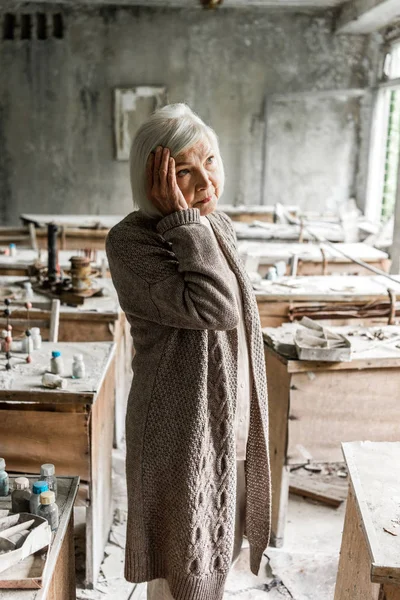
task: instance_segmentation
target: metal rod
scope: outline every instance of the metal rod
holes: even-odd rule
[[[48,227],[48,279],[51,281],[55,281],[57,278],[57,235],[58,227],[53,223],[49,223]]]

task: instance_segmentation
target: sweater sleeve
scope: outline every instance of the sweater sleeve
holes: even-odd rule
[[[157,230],[170,245],[172,251],[158,247],[150,247],[148,242],[142,246],[135,244],[130,258],[119,252],[116,241],[111,234],[107,239],[107,253],[114,283],[123,310],[138,317],[171,327],[193,329],[229,330],[237,327],[239,318],[234,294],[229,285],[229,276],[225,262],[221,256],[215,236],[200,221],[200,212],[197,208],[173,213],[162,219],[157,225]],[[140,269],[136,264],[140,261]]]

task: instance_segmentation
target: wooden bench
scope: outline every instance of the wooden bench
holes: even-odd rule
[[[116,345],[115,419],[115,443],[116,447],[122,447],[125,433],[125,421],[127,401],[132,380],[132,370],[131,365],[133,354],[133,346],[129,323],[119,305],[116,291],[110,278],[103,279],[99,278],[95,283],[104,290],[103,296],[95,296],[86,299],[84,304],[77,307],[61,304],[57,316],[57,338],[52,337],[54,316],[50,308],[56,301],[35,292],[32,299],[33,308],[30,312],[29,327],[41,327],[41,333],[43,341],[78,342],[113,341]],[[27,278],[12,276],[0,276],[0,292],[5,290],[14,293],[16,300],[11,303],[13,332],[15,337],[22,334],[27,329],[28,323],[26,310],[18,299],[23,297],[23,290],[20,286]],[[1,300],[0,302],[0,328],[4,330],[6,321],[1,315]]]
[[[400,275],[398,284],[384,277],[371,274],[362,277],[358,276],[337,276],[282,277],[275,281],[264,280],[255,286],[256,298],[262,327],[278,327],[283,323],[301,319],[304,316],[317,320],[324,325],[366,325],[389,324],[390,319],[394,321],[400,317]],[[389,294],[388,289],[393,290],[394,295]]]
[[[1,451],[9,470],[14,472],[35,474],[42,463],[51,462],[55,464],[57,475],[78,475],[81,480],[79,499],[86,508],[86,584],[91,587],[96,583],[113,517],[112,494],[112,455],[114,424],[115,344],[107,342],[75,343],[56,343],[44,342],[41,349],[32,353],[32,363],[28,364],[22,359],[12,358],[11,362],[16,366],[7,373],[4,368],[5,358],[0,358],[0,429]],[[48,389],[41,385],[42,373],[48,368],[52,350],[61,350],[68,379],[68,389]],[[71,375],[72,358],[75,353],[83,354],[86,367],[85,379],[72,380]]]
[[[350,484],[334,600],[400,600],[400,592],[400,442],[387,443],[359,442],[343,443],[343,453],[349,470]]]
[[[297,275],[309,276],[326,275],[371,275],[370,271],[340,254],[336,249],[340,249],[353,258],[358,259],[374,267],[386,272],[389,270],[390,263],[387,253],[377,249],[364,243],[336,243],[334,249],[331,245],[310,243],[287,243],[244,241],[238,243],[239,252],[245,261],[247,256],[258,257],[259,261],[258,272],[263,276],[267,273],[269,268],[279,261],[283,261],[287,264],[286,271],[287,276],[291,273],[290,261],[297,256]]]
[[[76,600],[74,539],[73,530],[73,508],[79,485],[79,477],[58,477],[58,487],[57,504],[59,508],[59,525],[52,537],[52,542],[48,556],[41,589],[0,589],[0,600]],[[0,498],[0,509],[11,510],[11,496]],[[28,476],[31,486],[38,476]],[[10,476],[10,482],[12,488],[14,478],[20,475]]]
[[[342,460],[341,443],[366,438],[376,441],[397,441],[399,437],[399,407],[398,392],[400,385],[400,329],[397,325],[372,328],[359,328],[359,334],[379,330],[395,335],[393,345],[387,341],[372,340],[358,336],[350,338],[355,348],[352,361],[335,363],[303,361],[288,358],[272,347],[272,337],[283,335],[284,328],[265,328],[264,333],[268,389],[269,415],[269,434],[272,486],[272,543],[277,546],[283,545],[289,485],[289,466],[306,462],[308,457],[317,462],[338,462]],[[349,327],[331,327],[333,331],[345,333],[356,329]]]

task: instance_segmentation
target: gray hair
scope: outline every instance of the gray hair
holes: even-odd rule
[[[208,126],[185,103],[178,103],[164,106],[153,113],[140,127],[133,140],[130,153],[130,176],[133,201],[135,205],[148,215],[154,217],[162,215],[147,199],[146,186],[146,165],[149,155],[159,146],[168,147],[173,158],[183,151],[192,147],[200,141],[206,138],[212,143],[216,151],[216,158],[220,164],[222,176],[220,189],[222,194],[224,179],[224,173],[222,161],[219,150],[218,139],[214,131]]]

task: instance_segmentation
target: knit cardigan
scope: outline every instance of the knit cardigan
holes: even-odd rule
[[[234,539],[236,480],[235,436],[234,430],[237,386],[238,312],[225,263],[218,247],[218,242],[239,282],[242,294],[252,373],[254,382],[250,406],[250,420],[246,459],[246,486],[247,490],[246,531],[250,547],[250,567],[254,575],[258,573],[262,555],[269,542],[271,501],[268,443],[268,408],[263,343],[257,307],[252,287],[238,256],[234,231],[229,218],[219,211],[208,216],[215,236],[200,221],[200,210],[193,208],[173,213],[158,220],[147,217],[140,211],[133,212],[110,230],[106,247],[112,278],[121,304],[131,326],[135,352],[133,363],[134,376],[129,398],[126,418],[128,511],[125,576],[131,583],[166,578],[175,600],[221,600],[231,561]]]

